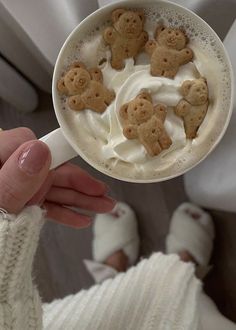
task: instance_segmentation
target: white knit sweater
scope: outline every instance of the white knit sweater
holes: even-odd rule
[[[119,274],[115,279],[109,279],[104,282],[89,289],[43,306],[44,313],[42,326],[42,317],[41,302],[32,280],[31,272],[33,259],[37,245],[40,231],[43,223],[42,217],[43,211],[36,206],[27,208],[17,216],[9,216],[7,220],[0,216],[0,330],[27,330],[31,329],[70,330],[74,329],[85,330],[163,330],[199,330],[199,316],[198,311],[199,296],[201,285],[194,275],[194,268],[189,264],[180,262],[176,255],[166,256],[160,253],[153,254],[149,259],[142,260],[136,267],[132,267],[128,272]]]

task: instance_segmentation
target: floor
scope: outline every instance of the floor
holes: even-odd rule
[[[78,231],[48,221],[42,231],[41,237],[34,269],[36,279],[43,301],[50,301],[55,298],[62,297],[68,294],[76,292],[82,288],[89,288],[93,282],[86,271],[83,262],[83,258],[91,258],[91,228]],[[111,186],[111,195],[130,204],[134,209],[137,215],[141,242],[141,256],[148,256],[154,251],[163,251],[170,218],[173,211],[179,204],[187,199],[184,190],[182,177],[158,184],[136,184],[126,183],[107,177],[93,169],[78,157],[75,162]],[[215,220],[216,232],[215,250],[212,261],[213,269],[206,279],[206,290],[214,298],[222,312],[236,322],[236,238],[236,223],[235,214],[212,211]],[[17,112],[8,105],[0,101],[0,126],[5,129],[21,126],[27,126],[34,130],[39,138],[58,126],[52,107],[50,95],[40,93],[40,106],[33,114],[22,114]]]

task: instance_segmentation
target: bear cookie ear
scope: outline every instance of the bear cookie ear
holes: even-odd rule
[[[62,77],[58,80],[57,84],[57,88],[59,92],[63,94],[67,94],[68,91],[65,85],[64,77]]]
[[[77,61],[73,63],[69,66],[69,70],[74,68],[85,69],[86,69],[86,67],[84,63],[79,61]]]
[[[183,33],[184,37],[185,37],[186,43],[187,45],[189,42],[189,38],[183,26],[179,26],[181,27],[178,27],[179,31]]]
[[[140,90],[140,91],[136,98],[140,99],[144,99],[152,103],[152,98],[150,93],[144,89]]]
[[[181,87],[181,92],[183,96],[187,96],[189,92],[192,85],[193,85],[193,81],[189,80],[188,80],[184,81],[184,82]]]
[[[155,40],[159,35],[159,34],[165,30],[167,28],[163,25],[159,25],[156,29],[154,37],[155,37]]]
[[[202,76],[198,79],[201,81],[206,84],[207,84],[207,81],[205,77]]]
[[[115,23],[116,23],[121,16],[123,14],[127,11],[123,9],[117,9],[113,11],[112,14],[112,22]]]
[[[120,111],[120,115],[122,119],[128,119],[128,103],[125,104],[121,107],[119,113]]]
[[[141,20],[144,25],[145,19],[145,15],[143,11],[138,11],[136,12],[139,17]]]

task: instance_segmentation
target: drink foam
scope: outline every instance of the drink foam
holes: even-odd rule
[[[106,174],[119,178],[132,181],[155,180],[178,175],[199,162],[210,151],[222,134],[228,118],[232,94],[230,82],[230,72],[228,60],[225,56],[224,49],[212,30],[195,15],[191,15],[179,6],[162,2],[154,5],[152,1],[146,1],[144,5],[135,3],[131,10],[141,8],[145,11],[146,21],[144,29],[149,33],[149,37],[152,38],[157,25],[163,23],[168,26],[184,28],[190,40],[188,46],[194,50],[194,64],[185,64],[174,80],[148,76],[147,58],[143,54],[139,58],[135,66],[131,60],[127,60],[125,70],[116,73],[108,64],[110,54],[103,42],[101,36],[102,32],[106,26],[111,25],[110,14],[112,10],[108,10],[101,23],[101,19],[97,18],[100,24],[96,26],[96,19],[92,19],[82,35],[74,36],[64,52],[61,63],[60,74],[65,70],[67,66],[77,60],[81,60],[89,67],[101,65],[105,84],[110,88],[114,88],[117,95],[116,100],[102,115],[87,110],[78,114],[68,109],[64,98],[60,99],[63,113],[63,117],[69,128],[73,139],[87,161]],[[119,106],[132,99],[139,91],[141,81],[149,82],[152,77],[156,84],[165,79],[164,90],[169,96],[161,100],[161,89],[153,90],[149,83],[154,100],[166,103],[168,107],[168,115],[165,126],[167,130],[174,140],[179,140],[168,150],[162,152],[159,156],[151,158],[147,156],[142,146],[138,145],[138,141],[124,141],[122,130],[117,113]],[[199,130],[197,138],[192,141],[187,141],[184,137],[184,129],[182,123],[173,113],[173,107],[181,97],[178,90],[184,80],[197,78],[201,75],[207,78],[209,92],[209,107],[207,115]],[[137,82],[135,88],[129,88],[132,76],[136,74],[133,84]],[[166,92],[167,87],[172,88],[171,94]]]

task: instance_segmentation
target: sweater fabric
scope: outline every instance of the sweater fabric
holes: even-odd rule
[[[125,273],[120,273],[113,279],[108,279],[101,284],[49,304],[43,304],[43,323],[42,319],[42,305],[31,275],[33,260],[37,245],[41,228],[43,224],[43,212],[39,207],[33,206],[24,209],[18,216],[8,215],[5,220],[3,214],[0,215],[0,330],[30,330],[34,329],[67,330],[77,329],[82,330],[168,330],[199,330],[199,299],[201,288],[201,284],[194,275],[194,267],[189,263],[182,263],[176,255],[167,256],[160,253],[155,253],[148,259],[144,259],[136,266],[131,268]]]

